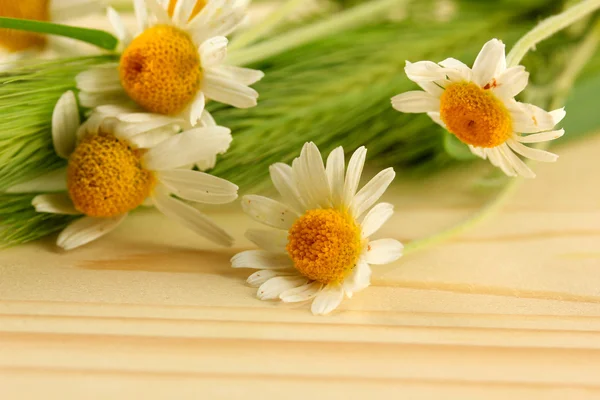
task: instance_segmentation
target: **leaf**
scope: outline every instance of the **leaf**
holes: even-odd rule
[[[109,33],[101,30],[75,27],[71,26],[47,22],[14,18],[0,17],[0,28],[6,28],[18,30],[22,30],[39,33],[62,36],[67,37],[91,44],[107,50],[115,50],[118,44],[118,39]]]
[[[447,131],[444,131],[444,148],[448,155],[457,160],[463,161],[470,160],[477,158],[470,150],[467,145],[463,143],[454,135]]]

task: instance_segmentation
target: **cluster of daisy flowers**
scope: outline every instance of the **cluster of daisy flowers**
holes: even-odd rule
[[[137,206],[151,206],[205,238],[227,247],[233,244],[233,238],[196,207],[194,203],[225,204],[237,199],[238,186],[203,171],[214,168],[218,155],[227,151],[233,139],[229,129],[218,125],[205,108],[206,101],[214,101],[245,109],[257,105],[258,92],[249,87],[264,76],[259,71],[226,64],[228,36],[245,19],[247,3],[240,0],[134,0],[138,32],[134,35],[125,28],[118,13],[109,7],[107,15],[121,42],[121,61],[97,66],[76,76],[78,92],[65,92],[55,106],[52,119],[52,138],[56,154],[67,161],[67,167],[13,187],[8,191],[40,193],[31,202],[38,212],[78,216],[58,236],[57,245],[68,250],[84,245],[114,230]],[[403,245],[395,239],[371,239],[394,214],[393,204],[378,202],[396,175],[392,168],[385,169],[359,189],[367,148],[361,147],[353,153],[346,168],[344,150],[339,146],[328,155],[325,163],[317,146],[308,142],[291,165],[276,163],[270,167],[271,178],[281,200],[255,195],[243,196],[242,209],[252,219],[271,229],[250,229],[245,236],[260,249],[243,251],[232,258],[232,267],[258,270],[246,279],[261,300],[280,300],[287,303],[312,301],[312,313],[322,316],[335,310],[345,298],[370,286],[371,266],[394,262],[402,255]],[[532,178],[536,175],[519,156],[539,161],[556,161],[557,155],[525,145],[553,140],[565,134],[554,127],[566,116],[563,109],[548,112],[531,104],[521,103],[514,99],[527,85],[529,75],[521,65],[507,68],[504,44],[495,38],[486,43],[471,68],[451,57],[437,64],[429,61],[407,62],[405,73],[424,90],[400,94],[392,99],[393,107],[402,112],[425,113],[468,146],[474,154],[489,161],[508,175]],[[83,124],[80,120],[80,105],[91,110]],[[86,0],[69,0],[84,6]],[[25,36],[14,43],[26,43]],[[49,20],[47,15],[37,19]]]

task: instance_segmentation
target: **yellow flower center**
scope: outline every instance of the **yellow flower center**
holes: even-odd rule
[[[441,102],[440,113],[442,121],[446,124],[448,130],[455,135],[463,142],[478,147],[495,147],[503,143],[510,138],[513,132],[512,127],[512,120],[509,112],[501,101],[489,89],[488,84],[484,89],[472,82],[457,82],[449,85],[440,98]]]
[[[147,110],[156,113],[167,115],[175,115],[184,109],[195,97],[200,87],[201,73],[201,66],[199,53],[190,36],[185,32],[172,26],[162,25],[157,25],[146,30],[133,40],[123,53],[119,66],[121,83],[127,93],[134,101]]]
[[[197,1],[194,7],[190,16],[190,20],[198,14],[206,5],[208,0],[197,0]],[[169,1],[168,10],[168,15],[172,17],[174,13],[175,7],[178,1],[184,1],[182,0],[171,0]]]
[[[69,159],[67,174],[67,186],[69,194],[77,210],[89,216],[96,217],[110,217],[117,216],[132,210],[141,204],[147,198],[155,184],[155,178],[152,173],[142,167],[140,159],[142,154],[139,150],[134,150],[125,142],[108,133],[100,132],[95,135],[88,135],[81,141]]]
[[[311,280],[317,281],[325,284],[333,282],[340,282],[352,271],[362,250],[362,243],[360,230],[358,226],[348,214],[334,209],[316,209],[307,211],[304,215],[297,220],[289,231],[288,238],[287,251],[294,263],[295,268],[303,275]]]
[[[49,21],[49,0],[0,0],[0,17],[7,17],[18,18],[42,21]],[[0,29],[0,46],[11,52],[15,52],[38,47],[39,48],[44,47],[46,43],[46,37],[37,33],[8,29]]]

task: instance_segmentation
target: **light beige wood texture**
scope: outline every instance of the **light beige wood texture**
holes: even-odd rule
[[[376,272],[372,286],[344,303],[330,317],[313,317],[307,306],[258,301],[244,280],[250,272],[231,270],[228,260],[235,252],[252,247],[241,235],[251,222],[235,209],[213,213],[216,219],[228,227],[239,241],[234,249],[219,249],[149,210],[132,217],[113,234],[93,244],[66,254],[56,250],[52,239],[0,252],[0,399],[219,398],[282,398],[351,399],[376,398],[515,399],[600,399],[600,188],[598,184],[600,136],[557,149],[562,157],[556,165],[535,165],[540,177],[526,184],[500,215],[467,234],[437,248],[403,258],[392,267]],[[472,165],[423,182],[400,179],[386,199],[397,205],[397,214],[380,234],[406,240],[430,233],[473,212],[485,196],[473,188]]]

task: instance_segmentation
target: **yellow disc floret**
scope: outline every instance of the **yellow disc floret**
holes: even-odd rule
[[[18,18],[42,21],[49,21],[49,0],[0,0],[0,17],[7,17]],[[11,52],[44,47],[46,43],[46,37],[42,35],[30,32],[8,29],[0,29],[0,46]]]
[[[141,153],[133,149],[125,142],[108,133],[100,132],[95,135],[88,135],[81,141],[69,159],[67,174],[67,189],[76,209],[89,216],[96,217],[112,217],[128,212],[140,205],[150,193],[155,183],[154,175],[149,171],[143,168],[140,161]]]
[[[190,36],[185,32],[172,26],[158,25],[148,29],[135,38],[123,52],[119,66],[121,82],[126,92],[134,101],[147,110],[156,113],[167,115],[174,115],[183,110],[194,98],[199,90],[201,77],[201,67],[199,53]]]
[[[362,250],[362,243],[360,229],[352,218],[346,213],[333,209],[317,209],[308,211],[297,220],[289,231],[287,249],[288,254],[292,258],[295,268],[303,275],[311,280],[317,281],[325,284],[342,281],[353,269]]]
[[[440,112],[441,119],[446,125],[448,130],[455,135],[463,142],[478,147],[495,147],[505,142],[513,134],[511,116],[501,100],[496,97],[488,88],[482,88],[473,82],[458,82],[448,85],[440,99],[441,103]]]
[[[195,5],[190,16],[190,20],[196,16],[206,5],[208,0],[197,0]],[[175,7],[178,2],[178,1],[182,1],[184,0],[171,0],[169,1],[168,10],[168,14],[172,17],[174,13]]]

